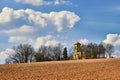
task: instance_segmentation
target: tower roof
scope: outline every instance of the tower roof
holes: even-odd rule
[[[73,45],[82,45],[78,42],[77,42]]]

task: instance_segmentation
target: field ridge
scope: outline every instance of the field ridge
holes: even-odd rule
[[[27,63],[21,64],[4,64],[0,65],[0,80],[116,80],[120,79],[120,59],[118,58],[113,58],[109,59],[92,59],[76,60],[60,61],[42,62]]]

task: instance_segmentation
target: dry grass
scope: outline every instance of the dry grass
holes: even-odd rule
[[[4,65],[0,65],[0,80],[120,80],[120,59],[95,59],[91,60],[82,60],[64,61],[60,61],[48,62],[34,63],[22,64]]]

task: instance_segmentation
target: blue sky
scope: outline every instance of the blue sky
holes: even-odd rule
[[[59,43],[61,43],[68,47],[72,46],[74,43],[78,41],[84,44],[85,43],[93,42],[98,43],[102,42],[109,43],[113,44],[118,49],[115,51],[119,51],[120,41],[120,0],[1,0],[0,5],[0,52],[17,45],[21,43],[29,43],[35,47],[36,48],[41,47],[39,46],[44,45],[48,46],[51,45],[53,46]]]

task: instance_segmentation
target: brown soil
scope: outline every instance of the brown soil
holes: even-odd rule
[[[120,80],[120,59],[116,58],[118,59],[98,59],[80,60],[62,61],[45,62],[37,63],[18,64],[6,65],[0,65],[0,80]]]

